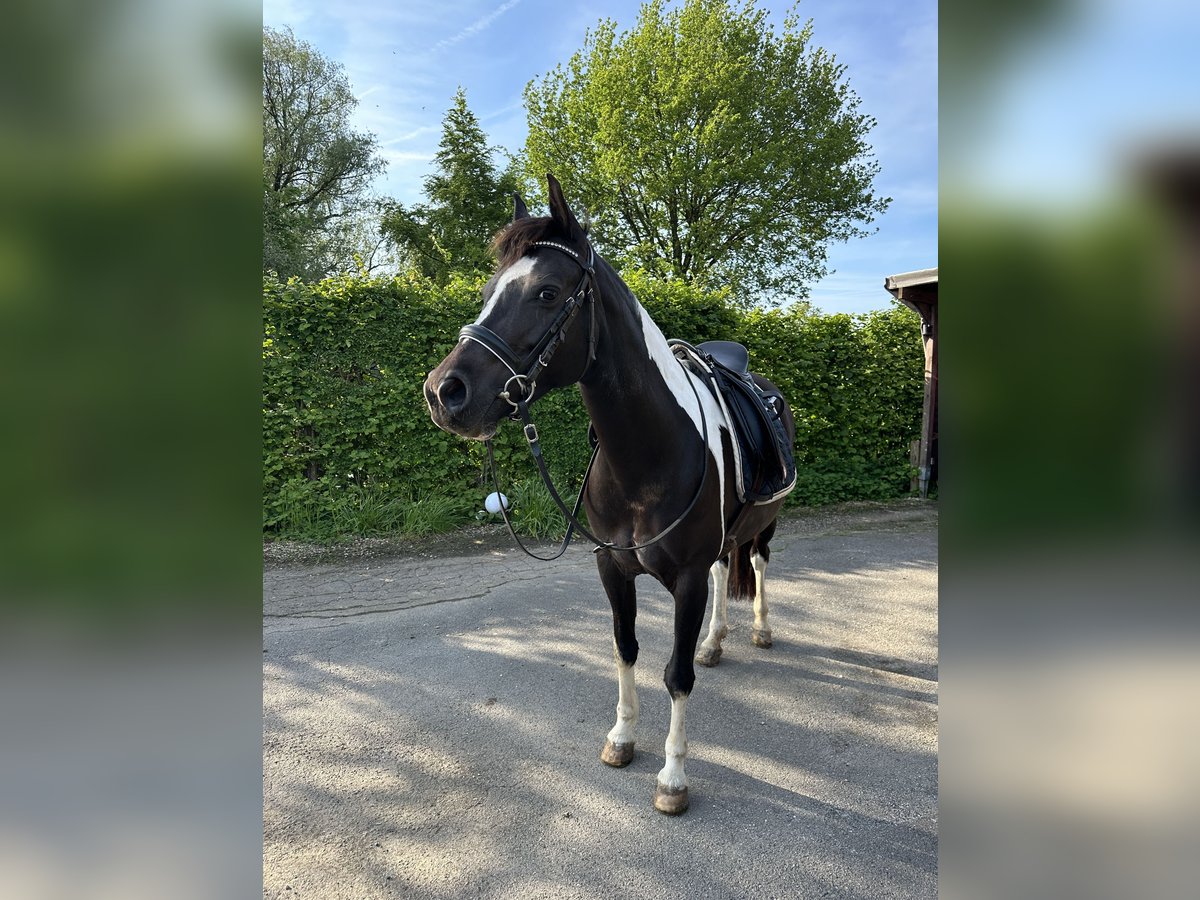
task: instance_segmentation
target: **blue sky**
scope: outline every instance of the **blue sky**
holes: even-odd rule
[[[264,24],[276,27],[286,25],[329,57],[343,64],[360,103],[354,117],[354,127],[375,133],[389,166],[376,191],[408,203],[418,200],[440,136],[441,120],[459,84],[493,145],[514,151],[522,145],[527,131],[521,97],[524,86],[582,47],[585,31],[602,18],[613,18],[623,31],[635,24],[640,1],[565,4],[552,0],[448,0],[436,3],[371,0],[350,4],[323,0],[264,0]],[[847,68],[847,78],[863,101],[862,110],[879,121],[870,139],[882,168],[876,189],[894,200],[889,211],[877,220],[877,233],[830,249],[831,275],[812,286],[811,301],[825,312],[859,312],[888,307],[891,299],[881,285],[886,275],[937,265],[937,25],[935,0],[898,3],[876,0],[802,0],[799,14],[814,21],[814,42],[834,53]],[[790,7],[785,3],[760,2],[778,27]]]

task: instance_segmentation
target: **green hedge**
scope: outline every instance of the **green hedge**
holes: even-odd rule
[[[313,284],[264,278],[264,528],[273,535],[330,538],[342,533],[373,533],[414,527],[411,523],[433,521],[429,531],[471,519],[492,487],[485,479],[483,445],[451,437],[432,424],[420,390],[425,376],[453,346],[459,327],[478,313],[480,284],[457,280],[442,289],[416,279],[344,277]],[[923,360],[916,316],[900,307],[863,316],[819,315],[802,306],[782,311],[738,311],[723,293],[704,293],[677,282],[660,282],[634,272],[626,280],[666,334],[695,342],[717,338],[743,341],[750,348],[753,367],[778,383],[796,414],[799,481],[791,502],[810,504],[895,497],[908,491],[908,445],[919,429]],[[586,416],[576,390],[543,397],[535,411],[546,455],[561,491],[576,488],[587,460]],[[495,443],[504,485],[527,480],[535,473],[517,427],[503,427]]]

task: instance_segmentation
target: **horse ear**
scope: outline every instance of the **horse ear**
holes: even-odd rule
[[[514,206],[513,222],[516,222],[517,220],[529,217],[529,213],[526,205],[520,195],[514,192],[513,194]]]
[[[582,236],[584,232],[572,211],[564,199],[561,186],[556,178],[548,172],[547,181],[550,203],[550,210],[552,218],[572,237]]]

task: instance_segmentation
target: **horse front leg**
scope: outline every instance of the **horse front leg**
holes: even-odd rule
[[[694,656],[707,602],[707,574],[702,568],[682,572],[671,591],[675,600],[675,622],[673,652],[664,673],[664,682],[671,697],[671,726],[665,745],[665,765],[658,774],[654,804],[658,810],[669,815],[677,815],[686,811],[689,804],[687,781],[684,769],[687,753],[686,726],[685,722],[687,701],[695,682]]]
[[[710,571],[713,587],[713,606],[707,635],[695,657],[695,662],[706,667],[713,667],[719,663],[722,653],[721,643],[728,633],[728,620],[727,616],[728,602],[729,556],[712,564]]]
[[[597,554],[600,577],[612,608],[614,635],[614,654],[618,676],[618,697],[616,722],[608,734],[600,756],[602,762],[615,767],[625,767],[634,758],[635,732],[639,710],[634,671],[638,653],[638,645],[635,635],[636,601],[634,579],[623,573],[613,560],[610,551]]]

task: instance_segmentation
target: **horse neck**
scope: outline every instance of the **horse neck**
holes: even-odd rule
[[[695,428],[668,385],[655,357],[667,359],[666,365],[675,366],[664,335],[617,275],[602,259],[597,262],[602,313],[598,318],[597,356],[592,370],[580,384],[584,403],[606,457],[618,468],[627,468],[632,472],[648,472],[662,467],[675,468],[698,446]],[[684,401],[693,409],[695,401],[690,395]]]

